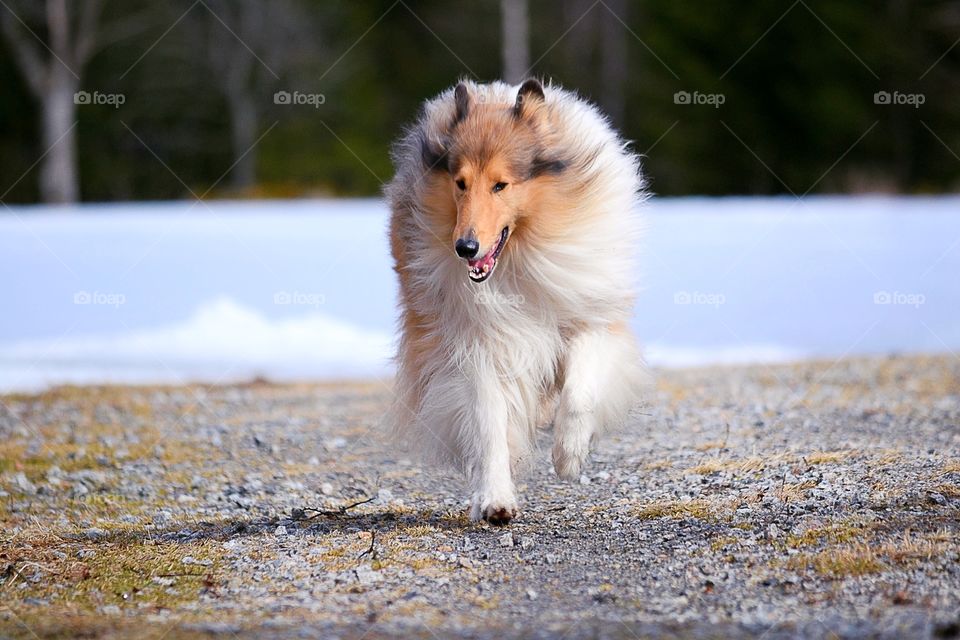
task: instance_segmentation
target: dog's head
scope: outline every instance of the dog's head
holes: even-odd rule
[[[456,219],[450,246],[466,263],[470,280],[481,283],[491,275],[506,244],[523,217],[532,214],[545,180],[560,175],[566,167],[564,162],[549,151],[550,128],[549,110],[541,82],[531,79],[520,85],[514,101],[508,103],[487,101],[484,96],[474,96],[465,84],[459,84],[453,92],[454,114],[441,148],[424,143],[424,163],[434,174],[439,197],[444,198],[442,190],[446,189],[456,209]]]

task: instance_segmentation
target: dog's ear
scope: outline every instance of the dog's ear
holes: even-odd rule
[[[519,118],[523,117],[532,113],[545,102],[545,97],[542,85],[538,80],[532,78],[525,81],[519,88],[514,109],[514,115]]]
[[[421,135],[420,140],[420,149],[421,159],[424,169],[428,172],[434,171],[449,172],[449,158],[447,153],[446,146],[442,141],[432,140],[425,135]]]
[[[454,92],[455,110],[454,125],[458,124],[466,118],[469,112],[470,104],[470,99],[468,91],[465,84],[461,83],[456,86]]]

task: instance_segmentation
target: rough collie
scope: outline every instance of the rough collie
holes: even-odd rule
[[[390,243],[400,286],[401,315],[395,398],[389,417],[404,442],[458,468],[467,478],[471,494],[470,518],[503,526],[519,513],[513,477],[533,453],[538,426],[554,424],[553,465],[560,478],[578,479],[597,432],[623,420],[636,401],[644,370],[635,340],[626,326],[633,307],[634,258],[637,252],[636,211],[644,195],[639,161],[597,108],[569,91],[531,79],[518,86],[464,82],[426,102],[416,123],[396,142],[392,152],[396,173],[385,192],[391,208]]]

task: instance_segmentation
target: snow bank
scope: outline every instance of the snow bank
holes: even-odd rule
[[[24,389],[64,382],[230,381],[260,375],[277,379],[389,376],[396,293],[386,239],[387,213],[379,200],[291,201],[85,205],[74,211],[43,207],[18,207],[0,217],[0,383],[0,389]],[[960,198],[830,198],[693,198],[653,200],[645,212],[648,234],[641,261],[643,289],[633,324],[653,364],[670,366],[779,361],[869,353],[960,350]]]

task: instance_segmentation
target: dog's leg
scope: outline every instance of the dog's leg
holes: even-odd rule
[[[598,430],[622,420],[636,401],[643,375],[643,368],[634,339],[626,330],[617,328],[585,331],[574,337],[568,345],[564,363],[564,378],[555,425],[553,460],[556,473],[563,479],[578,479],[589,452],[591,443]]]
[[[505,525],[517,515],[518,509],[514,486],[511,475],[511,457],[508,441],[508,413],[503,392],[495,380],[485,380],[481,377],[475,385],[476,399],[468,413],[472,419],[469,432],[471,441],[467,445],[469,463],[467,467],[467,473],[472,495],[470,516],[473,521],[484,519],[495,525]]]

